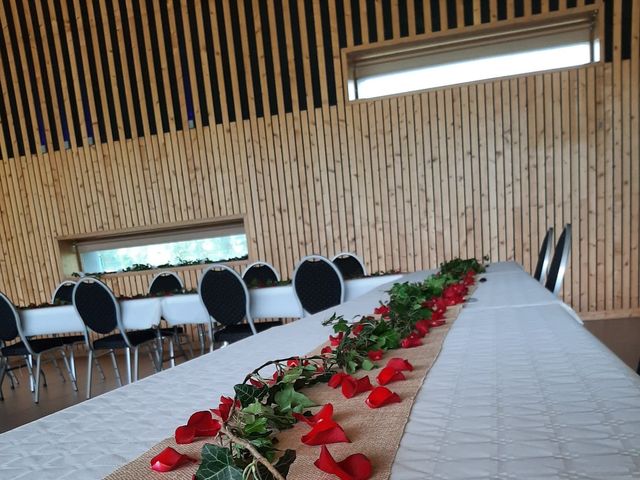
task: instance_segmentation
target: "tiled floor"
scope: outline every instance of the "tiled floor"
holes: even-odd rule
[[[8,379],[3,383],[4,402],[0,402],[0,433],[9,430],[83,401],[86,394],[86,357],[80,357],[77,364],[79,383],[79,392],[74,392],[68,379],[63,383],[59,375],[50,363],[44,366],[48,386],[41,388],[39,405],[33,403],[25,368],[15,372],[21,384],[11,391]],[[584,322],[587,328],[635,371],[640,355],[640,318],[628,318],[591,321]],[[92,393],[95,397],[117,387],[116,381],[109,357],[101,357],[100,362],[105,372],[106,378],[103,382],[95,369],[94,373]],[[140,355],[140,379],[153,373],[152,363],[147,355]],[[121,355],[118,359],[121,373],[125,378],[124,359]],[[178,359],[179,364],[184,359]],[[60,360],[60,367],[64,366]]]

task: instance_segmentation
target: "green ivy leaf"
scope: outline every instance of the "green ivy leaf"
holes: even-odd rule
[[[293,383],[302,375],[303,371],[303,367],[299,366],[300,367],[295,367],[288,370],[283,377],[281,381],[281,383]]]
[[[238,384],[234,386],[234,388],[238,400],[239,400],[242,407],[246,407],[253,403],[254,401],[259,400],[267,393],[269,389],[266,385],[260,388],[258,388],[248,384]]]
[[[292,384],[286,384],[282,389],[275,394],[274,399],[280,410],[285,413],[296,409],[295,412],[299,412],[301,407],[303,409],[308,407],[315,406],[314,402],[303,394],[296,391],[295,390]]]
[[[205,444],[202,449],[202,462],[195,476],[195,480],[242,480],[243,476],[242,469],[238,468],[234,463],[232,454],[230,449],[211,444]]]
[[[296,458],[296,452],[293,450],[286,450],[282,456],[280,456],[274,466],[281,475],[286,478],[288,474],[289,470],[291,466],[294,462]],[[273,480],[272,474],[268,471],[264,465],[260,464],[258,466],[258,472],[261,480]]]
[[[256,401],[245,407],[242,411],[245,413],[256,415],[262,414],[264,410],[264,407],[260,402]]]
[[[263,417],[254,420],[252,423],[245,425],[244,430],[245,435],[253,435],[257,434],[259,435],[267,433],[268,429],[267,428],[267,418]]]
[[[362,362],[361,368],[364,370],[368,371],[372,370],[375,366],[372,361],[368,359],[364,359]]]

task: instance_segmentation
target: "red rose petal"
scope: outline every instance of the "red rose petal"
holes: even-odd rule
[[[380,306],[375,308],[374,311],[375,314],[386,315],[388,315],[390,312],[390,307],[387,305],[382,305]]]
[[[419,346],[423,345],[422,344],[422,340],[414,334],[410,334],[410,335],[401,341],[401,347],[404,348],[411,348]]]
[[[371,461],[363,454],[359,453],[351,455],[340,462],[336,462],[326,446],[322,446],[320,456],[313,464],[323,472],[335,475],[342,480],[367,480],[371,477],[372,471]]]
[[[381,360],[382,357],[384,352],[383,350],[372,350],[368,352],[368,358],[372,361],[376,361]]]
[[[330,403],[325,404],[321,410],[314,415],[310,416],[306,416],[298,413],[293,413],[293,417],[300,421],[304,422],[311,426],[315,425],[321,421],[332,420],[333,412],[333,405]]]
[[[349,377],[349,375],[343,372],[338,372],[332,376],[328,383],[328,386],[335,389],[336,388],[342,384],[343,380],[347,377]]]
[[[231,398],[226,396],[220,396],[220,403],[218,409],[212,409],[211,411],[217,416],[222,419],[223,423],[227,421],[232,407],[235,401]],[[238,401],[236,401],[236,407],[239,407],[240,405]]]
[[[308,433],[301,437],[301,440],[304,444],[312,446],[322,445],[334,443],[351,443],[341,426],[333,420],[322,420],[315,424]]]
[[[420,333],[422,337],[429,333],[430,327],[430,320],[428,319],[423,319],[416,322],[415,327],[416,331],[420,332]]]
[[[403,370],[413,371],[413,367],[411,363],[407,360],[402,358],[396,358],[398,357],[390,359],[387,363],[387,367],[390,367],[398,371],[405,371]]]
[[[341,342],[344,336],[344,332],[339,332],[339,334],[335,336],[333,336],[329,335],[329,339],[331,346],[338,346]]]
[[[181,454],[172,448],[167,446],[164,450],[150,460],[151,469],[158,472],[166,472],[171,471],[186,463],[196,462],[196,460],[186,455]]]
[[[378,386],[369,395],[365,402],[371,408],[379,408],[388,404],[393,403],[401,402],[400,397],[395,393],[391,391],[387,388],[382,386]]]
[[[326,346],[322,348],[321,353],[323,355],[327,354],[331,354],[333,353],[333,349],[330,346]]]
[[[189,444],[193,442],[196,436],[196,431],[194,427],[186,425],[178,427],[175,431],[175,439],[176,443],[181,444]]]
[[[389,383],[407,379],[402,372],[387,366],[381,370],[377,377],[377,380],[380,385],[386,385]]]
[[[364,324],[357,324],[354,328],[353,326],[352,333],[356,336],[358,336],[360,334],[364,327]]]
[[[350,376],[343,378],[342,387],[342,392],[345,398],[351,398],[358,394],[363,392],[372,390],[373,386],[371,385],[369,377],[365,376],[359,379],[356,379]]]

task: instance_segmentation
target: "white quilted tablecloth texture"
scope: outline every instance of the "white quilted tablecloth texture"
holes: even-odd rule
[[[392,473],[393,479],[599,479],[640,478],[640,379],[571,317],[564,306],[554,297],[545,296],[542,288],[515,265],[500,264],[474,294],[478,300],[466,307],[446,339],[442,353],[426,379],[413,410]],[[194,411],[215,406],[221,394],[230,394],[233,384],[258,365],[273,358],[305,354],[325,340],[329,332],[320,322],[335,310],[348,318],[371,310],[384,296],[385,285],[361,297],[325,312],[265,332],[209,354],[0,435],[0,479],[98,479],[136,457],[167,436]],[[538,289],[535,306],[526,306],[531,300],[517,295],[525,288],[531,291]],[[499,307],[496,299],[498,289],[507,301],[510,307]],[[428,271],[407,275],[403,280],[423,279]],[[499,281],[499,277],[510,277],[508,282]]]

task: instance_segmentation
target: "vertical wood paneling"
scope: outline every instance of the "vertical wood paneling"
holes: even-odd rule
[[[4,114],[0,121],[0,227],[3,233],[0,264],[0,287],[19,304],[45,301],[59,279],[57,237],[236,215],[244,215],[251,259],[271,260],[287,278],[299,257],[313,252],[328,255],[351,249],[363,257],[369,270],[432,268],[454,255],[490,256],[491,261],[513,259],[533,269],[539,244],[548,226],[574,225],[573,252],[563,294],[580,312],[640,309],[639,245],[640,241],[640,7],[634,2],[610,1],[611,62],[571,70],[473,84],[355,103],[346,102],[340,48],[435,31],[461,31],[468,24],[508,22],[520,12],[514,1],[507,1],[503,21],[500,1],[418,0],[330,0],[327,4],[306,0],[243,0],[232,4],[217,0],[146,0],[141,2],[57,0],[42,2],[0,1],[3,55],[17,61],[0,64],[0,90]],[[109,280],[120,294],[142,293],[152,274],[125,274]],[[539,14],[530,1],[522,1],[524,17],[543,17],[551,6],[544,0]],[[189,286],[197,283],[197,268],[181,270]],[[40,149],[41,130],[46,152]],[[560,10],[571,10],[562,0]],[[631,17],[630,30],[622,26]]]

